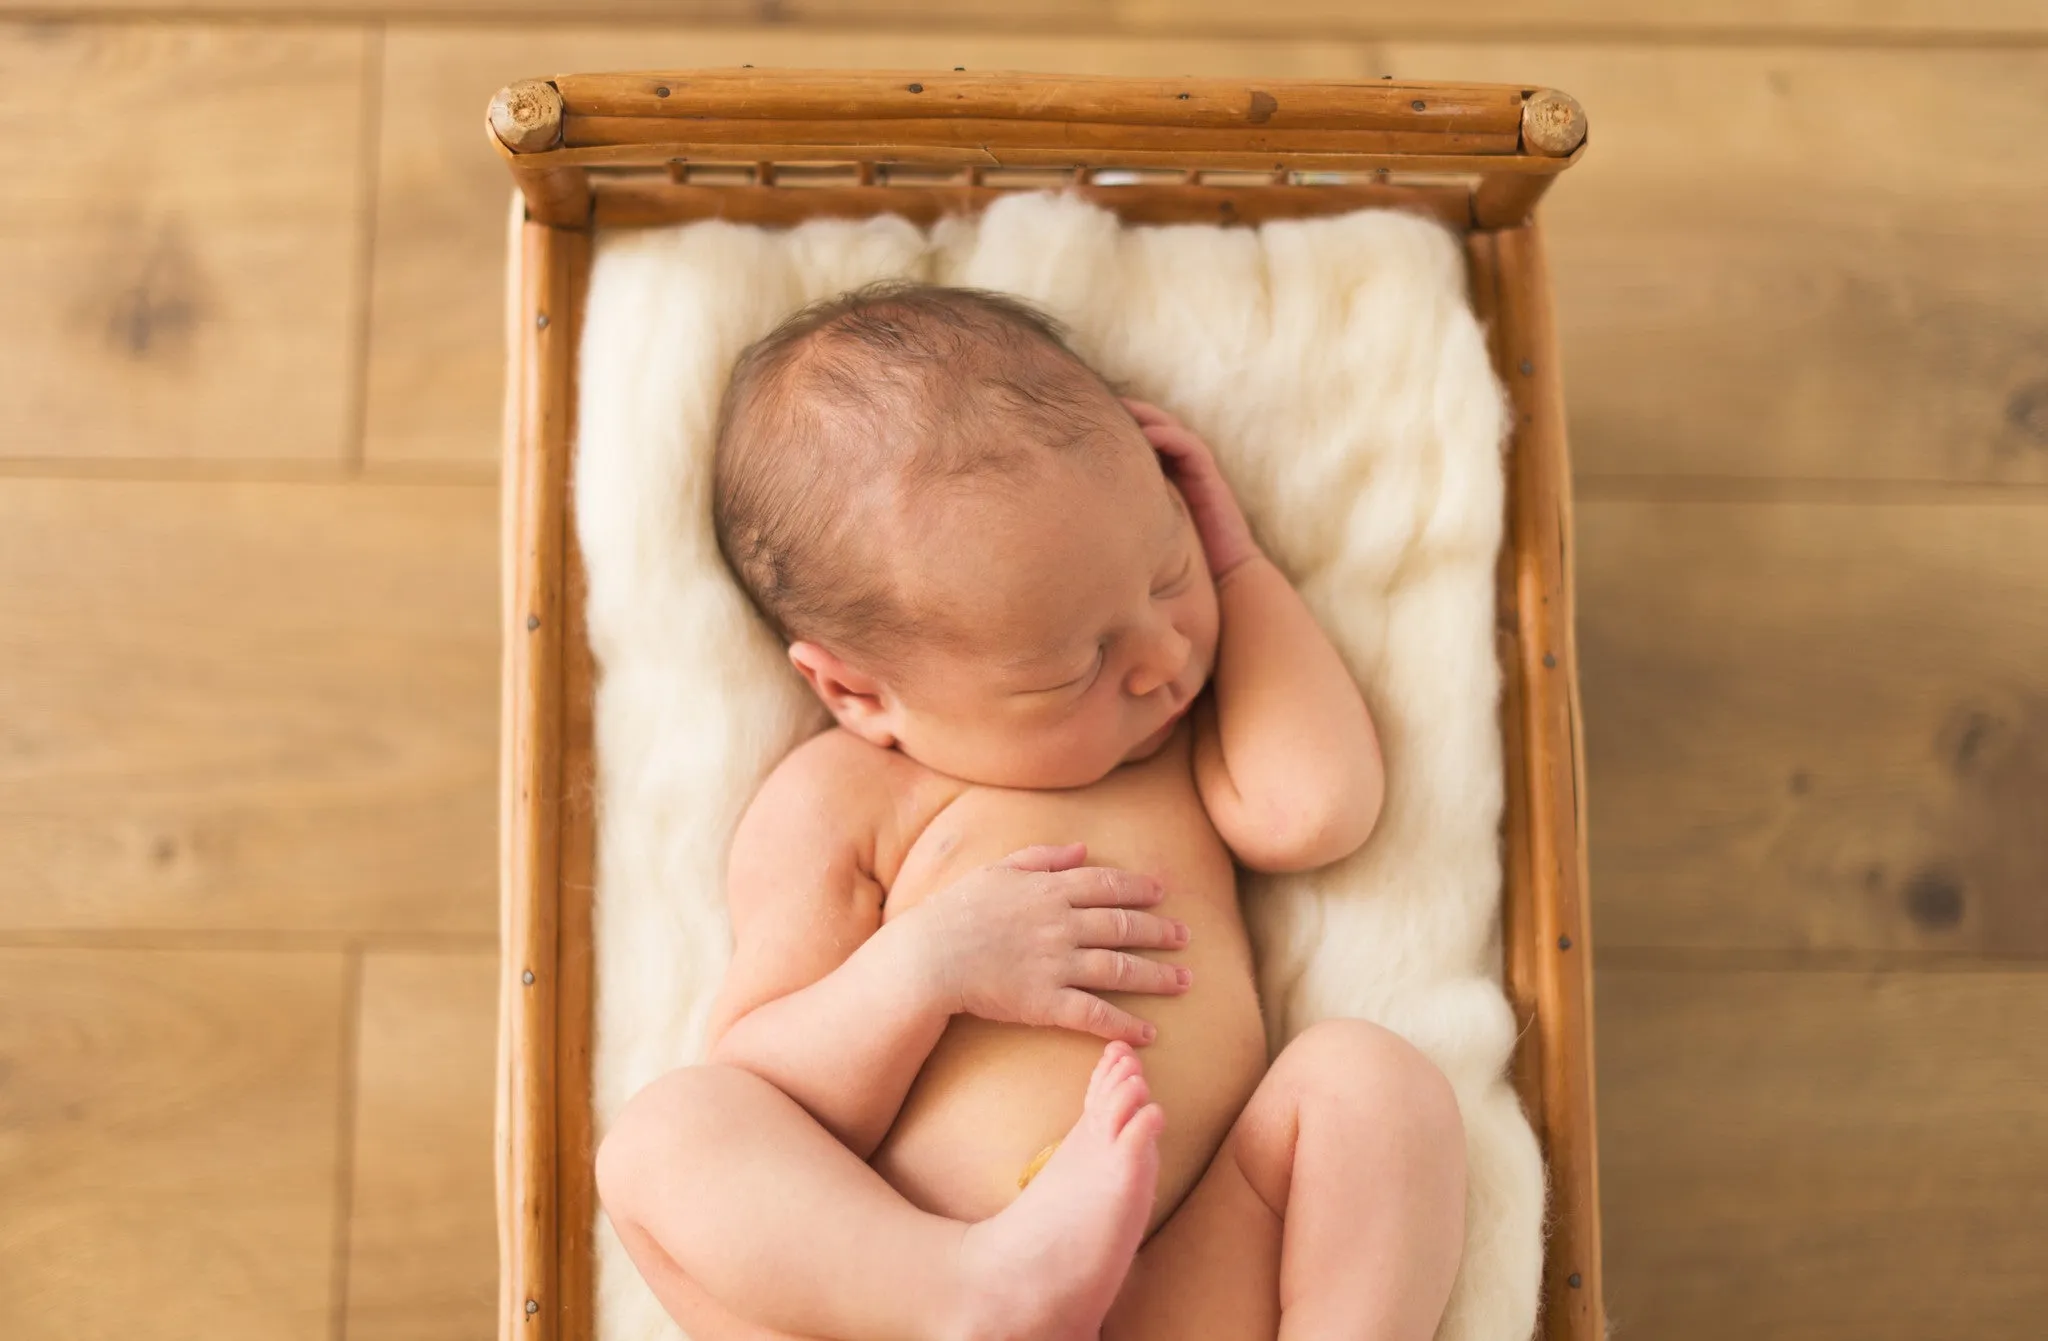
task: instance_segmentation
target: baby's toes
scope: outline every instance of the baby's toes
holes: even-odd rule
[[[1142,1075],[1142,1065],[1135,1056],[1124,1056],[1111,1063],[1095,1087],[1092,1102],[1083,1108],[1096,1108],[1112,1102],[1113,1097],[1128,1078]]]
[[[1110,1077],[1113,1070],[1120,1062],[1132,1055],[1129,1045],[1120,1041],[1114,1041],[1105,1046],[1097,1061],[1085,1093],[1084,1106],[1092,1104],[1111,1082]]]
[[[1109,1089],[1098,1111],[1098,1115],[1106,1130],[1112,1137],[1121,1132],[1137,1112],[1150,1101],[1149,1088],[1141,1072],[1133,1070],[1122,1076],[1120,1080]]]
[[[1150,1148],[1156,1151],[1156,1141],[1163,1130],[1165,1119],[1163,1108],[1158,1103],[1147,1103],[1138,1109],[1122,1127],[1116,1137],[1118,1146],[1127,1151],[1136,1152]]]

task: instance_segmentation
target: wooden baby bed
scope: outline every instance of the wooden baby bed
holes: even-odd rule
[[[1386,206],[1426,212],[1465,236],[1474,307],[1490,329],[1493,362],[1513,401],[1508,517],[1496,598],[1506,785],[1503,910],[1504,982],[1521,1026],[1513,1079],[1545,1153],[1550,1187],[1540,1335],[1587,1341],[1603,1336],[1581,750],[1573,630],[1569,475],[1551,294],[1532,207],[1554,177],[1584,153],[1585,116],[1565,94],[1510,85],[1129,79],[982,73],[830,73],[740,69],[576,76],[512,84],[491,101],[487,124],[524,201],[510,265],[504,556],[503,914],[498,1159],[502,1338],[585,1341],[593,1335],[591,1043],[594,821],[593,666],[583,624],[583,574],[570,515],[579,332],[593,230],[716,218],[770,225],[893,212],[923,223],[1021,188],[1066,185],[1133,221],[1244,224]]]

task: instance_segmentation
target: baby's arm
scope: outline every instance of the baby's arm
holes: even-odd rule
[[[867,1158],[885,1135],[917,1073],[951,1017],[922,961],[923,950],[902,921],[882,926],[883,890],[871,873],[875,827],[872,802],[887,780],[863,777],[859,751],[828,735],[801,746],[770,775],[744,815],[733,840],[727,889],[736,948],[710,1022],[711,1061],[752,1071],[782,1090],[860,1157]]]
[[[1195,759],[1197,785],[1217,830],[1244,864],[1260,870],[1304,870],[1327,864],[1359,848],[1375,825],[1383,798],[1383,765],[1369,709],[1340,657],[1285,576],[1259,549],[1206,444],[1165,412],[1139,402],[1127,402],[1189,505],[1218,589],[1220,637],[1210,696],[1197,709]]]

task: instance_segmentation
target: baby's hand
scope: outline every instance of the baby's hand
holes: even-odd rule
[[[1153,1041],[1155,1028],[1093,994],[1102,990],[1178,995],[1189,988],[1189,970],[1121,952],[1130,948],[1174,949],[1188,944],[1189,930],[1178,922],[1140,909],[1159,902],[1164,892],[1152,878],[1120,869],[1083,866],[1085,845],[1030,847],[964,876],[917,907],[910,916],[922,916],[935,989],[949,1009],[995,1021],[1065,1028],[1140,1045]]]
[[[1142,401],[1123,397],[1122,402],[1140,426],[1147,440],[1165,461],[1168,474],[1178,486],[1189,507],[1214,580],[1221,582],[1225,575],[1259,551],[1237,501],[1217,467],[1209,446],[1170,413]]]

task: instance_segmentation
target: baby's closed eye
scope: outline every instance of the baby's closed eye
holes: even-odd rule
[[[1090,685],[1099,674],[1106,660],[1107,643],[1098,641],[1086,668],[1056,684],[1024,692],[1036,695],[1056,694],[1082,689]]]
[[[1155,588],[1151,594],[1156,598],[1168,598],[1178,595],[1186,586],[1194,571],[1194,557],[1190,550],[1174,576],[1167,580],[1164,585]]]

